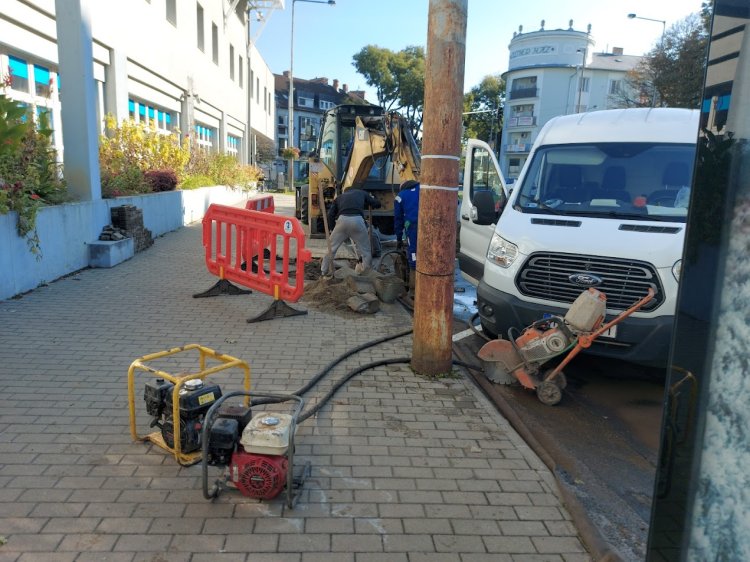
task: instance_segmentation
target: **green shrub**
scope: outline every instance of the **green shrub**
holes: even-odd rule
[[[143,172],[136,165],[130,165],[115,173],[103,170],[101,176],[101,181],[102,197],[109,198],[127,195],[142,194],[151,192],[151,186],[147,181]]]
[[[103,180],[103,193],[117,191],[120,195],[148,192],[148,184],[142,176],[147,172],[157,170],[172,170],[178,180],[184,174],[190,157],[190,152],[186,144],[181,144],[179,133],[164,134],[142,123],[137,123],[129,118],[118,125],[113,115],[107,115],[105,122],[107,135],[100,138],[99,153],[100,167]],[[140,170],[141,175],[136,174],[133,168]],[[107,186],[105,190],[105,177]]]
[[[189,176],[182,181],[179,185],[179,189],[184,190],[189,190],[204,187],[216,185],[216,184],[212,178],[208,176],[198,174],[200,175],[193,175]]]
[[[38,210],[43,204],[59,203],[67,198],[66,186],[61,176],[56,154],[50,140],[52,134],[47,117],[43,112],[35,124],[31,111],[5,95],[0,94],[0,215],[13,211],[17,212],[18,218],[16,227],[18,235],[26,238],[30,249],[34,253],[39,253],[39,241],[36,231],[36,218]]]

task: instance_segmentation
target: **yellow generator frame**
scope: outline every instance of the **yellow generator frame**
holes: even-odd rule
[[[142,356],[132,362],[128,371],[128,397],[130,416],[130,430],[132,438],[139,441],[149,441],[173,454],[178,463],[184,466],[192,465],[201,460],[201,451],[183,453],[181,449],[181,440],[179,391],[187,381],[195,379],[203,380],[216,373],[236,367],[244,370],[244,389],[246,393],[250,391],[250,367],[245,361],[217,352],[212,349],[196,344],[189,344],[183,346]],[[137,370],[146,372],[158,378],[162,378],[174,384],[172,395],[172,414],[174,433],[174,448],[167,445],[159,431],[144,435],[138,435],[137,430],[135,399],[135,374]],[[199,354],[198,361],[199,372],[173,374],[154,368],[145,363],[193,350],[197,350]],[[206,363],[208,357],[221,363],[207,368]],[[245,406],[249,404],[250,396],[245,396]]]

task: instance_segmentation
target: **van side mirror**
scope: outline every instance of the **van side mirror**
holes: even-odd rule
[[[489,225],[494,224],[497,220],[497,215],[493,193],[491,190],[483,190],[474,192],[472,200],[471,219],[475,224],[484,225]]]

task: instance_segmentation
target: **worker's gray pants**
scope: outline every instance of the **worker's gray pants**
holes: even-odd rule
[[[331,259],[335,256],[339,248],[347,239],[351,239],[354,243],[365,267],[370,268],[372,259],[370,240],[367,226],[363,217],[357,216],[342,215],[337,218],[335,226],[331,234],[331,244],[332,256],[326,254],[323,259],[321,265],[321,271],[323,275],[327,275]]]

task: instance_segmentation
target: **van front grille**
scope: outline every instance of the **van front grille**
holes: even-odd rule
[[[657,272],[651,264],[639,261],[606,257],[556,253],[535,253],[530,256],[517,276],[516,285],[522,295],[564,303],[571,303],[588,287],[573,282],[572,278],[577,274],[596,277],[602,281],[594,286],[607,296],[607,308],[617,310],[625,310],[647,295],[649,288],[653,288],[656,296],[641,309],[645,311],[652,311],[659,307],[665,299]]]

